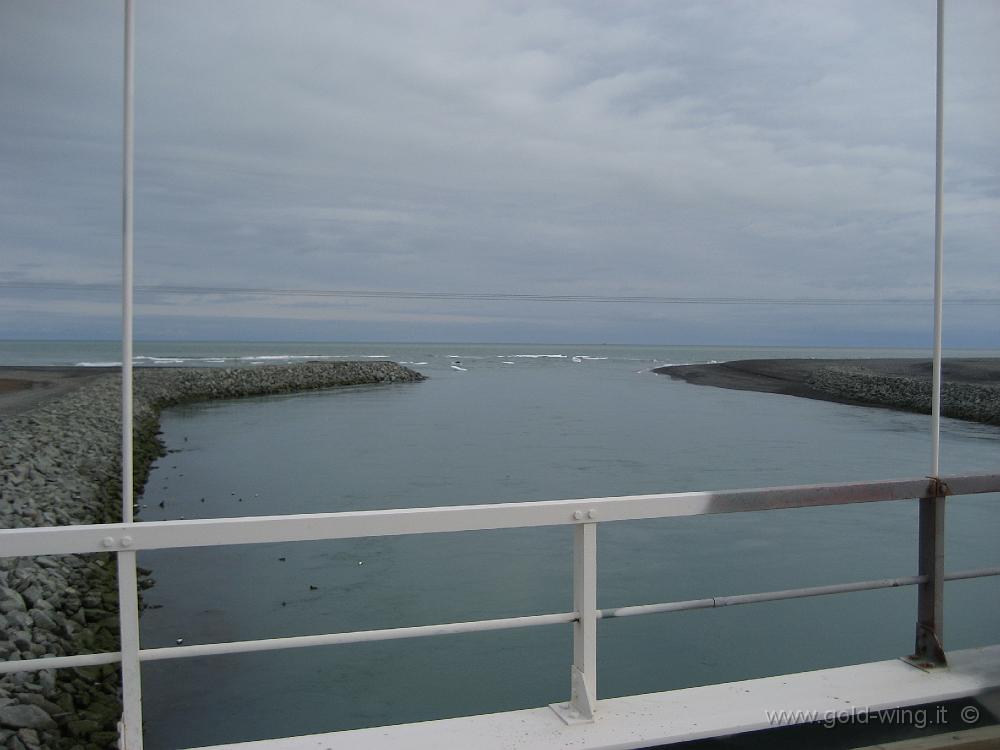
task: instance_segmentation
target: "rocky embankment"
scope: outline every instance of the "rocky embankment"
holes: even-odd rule
[[[117,522],[120,518],[120,375],[107,374],[17,415],[0,419],[0,528]],[[0,661],[118,650],[116,561],[111,555],[97,554],[0,559]],[[135,372],[135,492],[140,493],[152,463],[163,451],[157,435],[159,410],[179,403],[365,384],[422,381],[420,374],[391,362],[342,362],[225,369],[140,369]],[[0,678],[0,748],[11,750],[101,750],[116,746],[116,724],[120,713],[118,665],[107,666],[18,673]],[[140,570],[140,588],[151,584],[147,571]]]
[[[931,412],[932,387],[930,379],[873,372],[862,367],[832,367],[818,370],[806,381],[809,386],[823,392],[829,393],[838,399],[861,404],[869,404],[926,414]],[[1000,386],[974,383],[943,382],[941,392],[941,412],[944,416],[996,425],[1000,425]]]
[[[791,359],[745,360],[719,363],[660,367],[654,371],[695,384],[788,395],[844,403],[875,406],[924,413],[931,412],[931,364],[929,360],[901,359]],[[942,367],[942,412],[944,416],[996,425],[1000,425],[1000,358],[956,358],[945,360]]]

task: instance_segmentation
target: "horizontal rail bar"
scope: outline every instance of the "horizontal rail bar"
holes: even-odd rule
[[[914,585],[925,581],[926,576],[910,576],[904,577],[789,589],[748,594],[723,596],[646,605],[629,606],[601,610],[598,616],[604,619],[670,612],[695,610],[790,599],[801,598]]]
[[[151,661],[189,657],[376,641],[470,632],[480,632],[576,622],[577,612],[570,612],[435,625],[250,641],[146,649],[140,651],[140,661]],[[598,617],[605,619],[726,606],[915,585],[924,581],[923,575],[869,581],[691,600],[659,604],[628,606],[611,609],[598,610]],[[120,662],[120,652],[25,659],[0,662],[0,674],[64,668],[95,666]],[[945,575],[945,580],[963,580],[1000,575],[1000,566],[952,572]]]
[[[749,594],[722,596],[657,604],[629,606],[599,610],[598,617],[604,619],[670,612],[695,610],[827,595],[916,585],[926,581],[927,576],[907,576],[901,577],[781,590]],[[945,575],[944,580],[961,580],[1000,575],[1000,566],[979,569],[953,572]]]
[[[107,664],[119,663],[121,659],[121,652],[103,652],[105,653],[85,654],[55,657],[43,657],[20,660],[0,661],[0,674],[8,674],[20,672],[31,672],[52,669],[99,666]]]
[[[1000,576],[1000,566],[947,573],[944,576],[944,580],[948,581],[955,580],[961,580],[993,576]]]
[[[578,616],[576,612],[529,616],[433,625],[303,636],[157,648],[140,650],[140,660],[144,662],[179,658],[244,653],[306,647],[357,643],[475,632],[479,632],[569,623],[574,622]]]
[[[930,478],[784,487],[713,492],[698,492],[459,506],[429,507],[371,511],[150,522],[134,524],[108,524],[0,530],[0,557],[102,552],[129,549],[141,550],[336,539],[562,525],[589,522],[617,521],[851,504],[919,498],[933,494],[935,484]],[[950,496],[1000,491],[1000,474],[944,477]]]

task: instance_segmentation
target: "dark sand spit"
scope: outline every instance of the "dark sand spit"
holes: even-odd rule
[[[22,412],[50,398],[68,393],[101,377],[113,372],[117,372],[119,368],[87,367],[32,366],[28,367],[0,366],[0,416],[8,416]]]
[[[892,359],[777,359],[743,360],[722,363],[671,366],[656,368],[655,372],[700,385],[787,395],[851,404],[882,407],[930,414],[931,394],[931,361],[927,359],[896,358]],[[1000,426],[1000,358],[954,358],[943,361],[942,415]]]

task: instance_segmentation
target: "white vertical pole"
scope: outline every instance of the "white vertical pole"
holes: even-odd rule
[[[943,115],[944,103],[943,97],[944,85],[943,55],[944,43],[944,0],[938,0],[937,5],[936,107],[935,234],[934,318],[934,340],[932,386],[932,477],[938,477],[940,469],[940,414],[943,300],[943,141],[944,119]]]
[[[908,660],[922,668],[944,667],[947,663],[943,642],[945,488],[935,480],[931,496],[920,499],[918,537],[918,573],[928,579],[918,587],[918,612],[914,653]],[[937,0],[936,150],[934,320],[934,340],[932,390],[932,477],[939,480],[940,462],[940,416],[943,290],[942,284],[943,270],[943,84],[944,0]]]
[[[559,716],[569,724],[593,721],[597,698],[596,685],[597,659],[597,541],[597,523],[589,522],[574,526],[573,567],[574,608],[579,618],[573,625],[573,663],[571,667],[571,696],[568,704],[558,704],[553,706]]]
[[[122,514],[124,523],[133,522],[133,448],[132,411],[133,377],[132,355],[133,343],[133,152],[134,148],[133,117],[134,82],[133,78],[134,56],[133,35],[134,31],[133,0],[125,0],[125,45],[123,151],[122,238],[122,362],[121,366],[122,462]]]
[[[122,467],[121,486],[123,523],[133,523],[133,386],[132,357],[133,343],[133,213],[134,129],[133,122],[134,100],[134,23],[133,0],[124,0],[124,66],[122,236],[122,340],[121,391]],[[126,750],[142,750],[141,687],[139,653],[138,596],[135,551],[123,550],[117,556],[122,679],[123,687],[123,726],[120,732],[120,745]],[[122,538],[123,548],[129,541],[126,536]]]

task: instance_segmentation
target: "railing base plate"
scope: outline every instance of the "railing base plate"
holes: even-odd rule
[[[549,704],[549,708],[567,725],[593,724],[594,720],[592,716],[589,717],[582,714],[573,707],[569,702],[564,703],[559,703]]]

